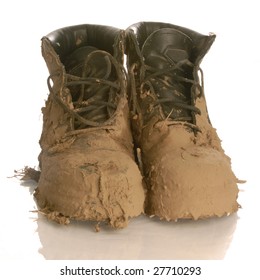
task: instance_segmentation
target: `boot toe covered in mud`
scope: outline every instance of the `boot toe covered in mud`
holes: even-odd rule
[[[60,223],[68,223],[70,219],[78,220],[107,221],[112,227],[121,228],[126,226],[130,217],[134,217],[143,213],[144,201],[144,191],[141,174],[135,161],[133,151],[133,142],[129,122],[129,113],[126,92],[126,79],[123,67],[123,48],[124,34],[121,30],[111,27],[95,25],[80,25],[59,29],[42,38],[42,53],[50,73],[48,80],[48,85],[50,93],[43,110],[43,129],[40,141],[42,151],[39,157],[41,173],[35,196],[41,212],[47,215],[47,217]]]
[[[141,150],[143,171],[147,184],[146,213],[151,216],[156,215],[162,219],[173,220],[184,218],[198,219],[216,216],[220,217],[237,211],[239,206],[237,202],[238,192],[237,179],[232,171],[230,159],[224,152],[219,138],[209,119],[203,87],[203,73],[199,66],[202,60],[214,41],[215,35],[206,36],[186,28],[166,23],[150,22],[141,22],[129,27],[127,31],[127,45],[128,67],[131,85],[130,106],[134,139]]]

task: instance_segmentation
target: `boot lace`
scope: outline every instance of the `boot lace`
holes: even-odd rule
[[[58,92],[54,92],[51,81],[55,76],[61,76],[63,73],[56,73],[49,76],[47,80],[48,88],[54,99],[71,117],[71,130],[79,130],[92,127],[98,127],[108,125],[117,108],[120,97],[125,94],[124,90],[125,84],[125,71],[121,64],[110,54],[104,51],[98,50],[88,55],[88,57],[84,63],[82,75],[81,76],[65,73],[65,82],[62,89]],[[91,59],[98,55],[98,56],[103,55],[107,64],[106,70],[100,77],[100,73],[91,73],[88,76],[88,64]]]

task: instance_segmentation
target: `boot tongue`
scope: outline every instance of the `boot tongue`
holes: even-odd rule
[[[91,46],[86,46],[75,50],[72,54],[70,54],[64,62],[65,69],[68,74],[82,78],[89,82],[85,84],[80,82],[77,84],[68,86],[74,106],[74,109],[78,111],[81,117],[96,122],[104,122],[109,119],[115,110],[115,107],[108,105],[113,103],[116,107],[116,95],[114,91],[110,90],[110,86],[95,82],[99,79],[113,81],[116,79],[115,72],[108,55],[103,51]],[[75,128],[79,129],[86,127],[80,123],[75,123]]]
[[[174,65],[178,62],[187,59],[191,56],[192,46],[192,41],[190,37],[178,30],[171,28],[163,28],[152,33],[146,40],[142,48],[142,53],[146,64],[155,68],[160,69],[168,68],[169,66]]]
[[[73,53],[68,56],[64,63],[67,73],[68,73],[82,77],[83,76],[92,76],[98,78],[103,78],[106,74],[109,67],[106,62],[105,57],[104,55],[98,53],[90,59],[88,61],[87,66],[87,70],[85,67],[85,62],[86,62],[89,55],[98,49],[94,47],[90,46],[86,46],[75,50]]]
[[[190,37],[178,30],[170,28],[165,28],[153,32],[146,40],[142,48],[142,53],[146,65],[152,67],[152,69],[147,68],[147,78],[151,74],[165,70],[166,70],[164,74],[160,74],[150,79],[150,81],[160,104],[165,118],[168,116],[172,119],[183,120],[191,120],[190,110],[184,109],[185,105],[191,105],[191,85],[184,82],[184,78],[192,78],[192,71],[191,67],[185,66],[185,63],[175,68],[173,67],[179,62],[189,60],[191,56],[193,43]],[[178,104],[185,104],[182,107]]]

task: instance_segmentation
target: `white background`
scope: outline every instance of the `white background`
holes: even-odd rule
[[[159,259],[222,260],[226,262],[253,263],[254,255],[259,252],[259,183],[259,80],[260,49],[259,30],[260,22],[258,1],[249,0],[245,1],[187,1],[164,0],[156,1],[113,1],[50,0],[40,1],[15,1],[9,0],[1,3],[0,16],[1,25],[0,42],[0,79],[1,83],[0,92],[0,210],[1,214],[0,233],[0,260],[89,259],[120,260]],[[140,21],[160,21],[184,26],[202,33],[214,32],[218,37],[200,67],[204,70],[205,90],[211,122],[216,127],[226,153],[232,158],[232,166],[237,178],[247,180],[246,184],[240,185],[239,203],[243,206],[238,213],[225,218],[194,222],[167,223],[142,217],[132,220],[127,229],[114,231],[103,227],[99,233],[95,233],[92,223],[74,223],[68,226],[57,225],[30,211],[37,209],[32,195],[34,184],[22,184],[15,178],[10,179],[6,178],[13,175],[13,170],[22,168],[26,165],[37,167],[37,157],[40,151],[38,143],[41,132],[41,110],[48,93],[46,82],[48,74],[40,49],[41,37],[58,28],[82,23],[110,25],[124,29],[130,25]]]

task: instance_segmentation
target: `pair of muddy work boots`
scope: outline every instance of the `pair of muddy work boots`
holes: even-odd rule
[[[89,24],[67,27],[55,31],[42,38],[42,53],[50,73],[48,80],[49,95],[43,110],[43,129],[40,141],[41,151],[39,159],[41,173],[35,195],[40,211],[50,219],[66,225],[71,220],[88,220],[100,222],[105,221],[115,228],[124,228],[128,223],[128,219],[144,213],[149,216],[156,216],[163,220],[194,219],[225,216],[237,211],[238,181],[231,169],[230,158],[225,155],[218,137],[209,120],[203,88],[203,75],[199,65],[215,39],[215,35],[206,36],[186,28],[166,23],[152,22],[140,22],[124,30],[106,26]],[[125,54],[127,59],[125,68],[124,63]]]

